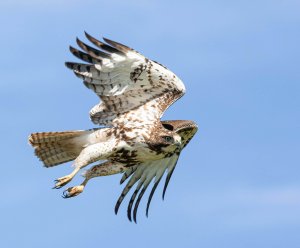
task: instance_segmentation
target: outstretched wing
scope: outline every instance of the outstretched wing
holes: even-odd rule
[[[142,198],[151,181],[155,178],[153,187],[150,193],[147,204],[146,214],[148,217],[148,212],[151,200],[156,189],[162,177],[166,170],[168,170],[168,172],[163,192],[163,199],[169,181],[174,170],[179,156],[175,153],[173,156],[158,160],[154,161],[150,161],[139,165],[134,166],[124,173],[120,183],[123,183],[126,179],[130,177],[130,179],[126,185],[119,198],[116,204],[115,209],[115,213],[117,214],[120,206],[125,197],[133,186],[137,184],[136,188],[130,199],[127,210],[127,215],[129,220],[132,221],[132,209],[135,200],[135,202],[135,205],[133,211],[133,218],[136,223],[137,209]]]
[[[146,58],[136,51],[122,44],[104,38],[105,43],[100,41],[85,33],[87,38],[97,49],[88,45],[77,39],[77,43],[83,51],[70,47],[71,53],[78,58],[86,62],[86,64],[70,62],[66,62],[66,66],[74,71],[75,75],[84,80],[85,85],[99,96],[102,102],[91,109],[90,114],[91,119],[95,124],[110,125],[126,124],[127,125],[151,124],[159,119],[167,108],[185,93],[185,88],[180,79],[173,73],[163,66]]]
[[[150,161],[142,164],[136,165],[131,167],[124,173],[120,183],[122,184],[125,181],[130,177],[116,204],[115,209],[116,215],[121,204],[125,197],[133,186],[137,184],[136,188],[133,193],[129,201],[127,212],[128,219],[131,221],[132,219],[132,212],[134,221],[136,222],[137,210],[140,202],[145,192],[153,179],[154,179],[154,184],[148,198],[147,206],[146,211],[146,215],[148,216],[149,207],[153,196],[156,189],[164,173],[168,171],[163,191],[163,198],[164,198],[167,187],[176,166],[180,153],[184,147],[188,144],[197,131],[197,126],[194,122],[190,121],[185,121],[180,120],[176,121],[163,121],[162,124],[168,129],[173,130],[180,135],[182,140],[182,144],[180,148],[171,156],[158,160],[154,161]],[[132,210],[133,204],[134,205],[133,212]]]

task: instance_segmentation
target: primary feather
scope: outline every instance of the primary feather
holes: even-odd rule
[[[185,93],[185,88],[181,80],[173,73],[159,64],[153,61],[148,59],[134,50],[126,46],[108,39],[104,39],[108,44],[103,43],[86,33],[87,38],[94,44],[103,51],[90,47],[78,39],[76,43],[85,51],[83,52],[71,47],[71,52],[78,58],[91,64],[85,64],[70,62],[66,62],[66,66],[74,71],[75,75],[82,79],[87,87],[95,92],[100,98],[102,102],[94,107],[90,113],[91,119],[95,124],[116,125],[124,123],[124,121],[131,122],[135,125],[137,121],[147,121],[150,123],[157,121],[168,107]]]

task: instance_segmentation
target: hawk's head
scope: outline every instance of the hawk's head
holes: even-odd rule
[[[176,152],[180,152],[187,144],[197,131],[197,126],[194,122],[190,121],[185,121],[179,120],[177,121],[162,121],[160,126],[155,128],[150,136],[150,138],[147,143],[150,149],[154,151],[158,154],[162,153],[167,154],[172,154]]]
[[[192,121],[184,120],[173,120],[171,121],[163,121],[161,122],[164,128],[172,132],[178,136],[179,136],[181,141],[180,150],[182,150],[189,142],[195,134],[197,132],[198,128],[196,123]]]

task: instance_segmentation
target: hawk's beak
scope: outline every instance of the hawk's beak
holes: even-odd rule
[[[179,136],[180,137],[175,137],[174,140],[175,141],[174,144],[178,147],[182,146],[181,145],[181,137]]]

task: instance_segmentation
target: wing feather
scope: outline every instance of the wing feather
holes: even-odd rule
[[[76,57],[88,63],[97,64],[101,64],[102,62],[101,60],[93,58],[93,57],[88,54],[85,53],[71,46],[69,48],[71,53]]]
[[[117,49],[119,51],[124,52],[122,53],[126,54],[130,51],[132,51],[136,52],[136,51],[129,47],[120,43],[110,40],[111,39],[105,38],[103,36],[103,40],[107,43],[111,45]]]
[[[138,166],[139,165],[136,165],[129,168],[129,169],[124,172],[122,177],[120,181],[120,185],[121,184],[127,180],[136,170]]]
[[[78,38],[76,38],[76,42],[80,48],[84,50],[86,52],[91,56],[96,59],[103,60],[101,59],[108,58],[106,59],[110,58],[110,55],[106,53],[99,50],[95,49],[92,47],[88,45],[83,42]]]
[[[133,212],[133,214],[134,222],[137,223],[137,212],[139,204],[143,196],[149,185],[151,181],[147,181],[149,182],[145,183],[141,191],[140,192],[136,202],[135,205]]]
[[[104,43],[98,40],[90,35],[86,32],[85,31],[85,35],[90,42],[91,42],[97,47],[104,50],[105,51],[110,52],[108,53],[113,53],[121,55],[126,55],[126,53],[124,53]]]
[[[126,119],[126,125],[131,125],[135,126],[137,122],[145,124],[151,124],[159,119],[167,108],[184,94],[185,88],[180,79],[173,73],[166,68],[156,62],[149,60],[136,51],[122,44],[103,37],[104,42],[98,40],[85,32],[87,38],[97,49],[86,44],[77,38],[77,44],[83,51],[70,47],[71,54],[89,64],[85,64],[73,62],[66,62],[66,66],[70,69],[74,71],[75,75],[83,80],[85,85],[96,93],[103,102],[95,106],[90,112],[91,120],[96,124],[103,125],[114,125],[123,124]]]
[[[132,207],[135,199],[140,190],[144,183],[146,178],[144,176],[143,181],[141,178],[135,190],[130,199],[127,210],[127,215],[129,220],[132,221],[131,212],[132,214]]]
[[[175,162],[175,163],[168,166],[168,172],[164,186],[162,197],[164,201],[164,199],[166,191],[167,188],[170,180],[175,169],[177,163],[177,159]]]
[[[116,204],[115,209],[115,214],[117,214],[120,206],[125,197],[132,187],[140,178],[142,174],[142,170],[137,170],[132,176],[126,186],[123,190]]]
[[[174,154],[173,156],[161,159],[156,161],[152,161],[137,165],[133,169],[129,168],[124,174],[121,180],[121,184],[123,182],[132,175],[130,179],[125,187],[122,192],[116,204],[115,209],[115,213],[117,214],[120,206],[125,197],[133,186],[137,183],[137,185],[129,201],[127,209],[127,215],[129,220],[132,221],[132,212],[133,214],[133,219],[136,223],[137,219],[137,212],[139,204],[146,190],[154,178],[154,185],[151,191],[147,204],[146,214],[148,217],[148,212],[151,200],[153,196],[155,190],[161,179],[163,175],[166,170],[170,170],[174,171],[175,166],[178,159],[178,155]],[[133,204],[134,206],[133,212],[132,210]],[[168,181],[171,179],[169,177]]]
[[[151,202],[152,199],[158,185],[161,179],[163,174],[159,177],[156,177],[157,180],[155,180],[154,186],[153,186],[148,198],[146,210],[146,215],[148,218],[149,209]]]

